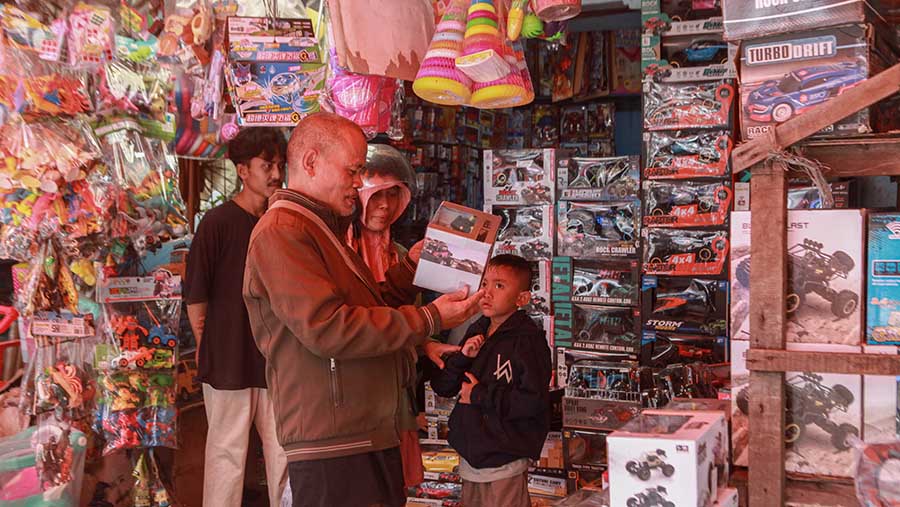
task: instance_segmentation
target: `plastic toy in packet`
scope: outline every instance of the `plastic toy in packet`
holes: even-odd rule
[[[169,0],[167,4],[173,4],[171,9],[167,8],[163,29],[159,37],[159,55],[162,59],[187,64],[189,69],[194,69],[199,71],[209,63],[210,55],[206,46],[212,35],[215,21],[212,9],[206,0],[180,1],[176,2]]]
[[[43,61],[24,51],[11,46],[5,46],[0,37],[0,109],[8,113],[17,112],[30,116],[69,116],[88,112],[92,109],[86,84],[86,75],[70,69],[63,69],[59,64]]]
[[[721,130],[701,132],[649,132],[644,134],[647,165],[644,170],[645,177],[649,179],[682,179],[700,177],[719,177],[728,175],[728,163],[733,143],[727,131]]]
[[[49,25],[44,24],[24,11],[10,4],[2,4],[0,8],[0,25],[7,37],[8,43],[17,49],[37,55],[40,59],[51,61],[60,61],[62,49],[66,31],[66,25],[64,19],[60,19]]]
[[[649,229],[647,233],[647,240],[644,252],[644,273],[663,275],[706,275],[713,276],[721,274],[728,254],[728,243],[726,231],[693,231],[683,230]]]
[[[649,130],[659,130],[706,127],[726,127],[730,125],[731,109],[735,94],[734,88],[727,80],[698,83],[663,83],[648,79],[644,86],[644,127]]]
[[[645,226],[660,227],[689,227],[722,225],[726,223],[730,209],[733,194],[728,181],[706,183],[648,181],[644,182],[644,213],[643,222]]]
[[[114,52],[114,41],[115,27],[112,11],[106,7],[80,2],[73,7],[69,17],[68,46],[69,64],[77,68],[97,66],[104,62],[112,60]]]
[[[172,505],[171,499],[169,494],[162,482],[157,464],[151,450],[140,455],[134,468],[132,475],[135,479],[134,486],[132,489],[133,503],[135,507],[168,507]]]

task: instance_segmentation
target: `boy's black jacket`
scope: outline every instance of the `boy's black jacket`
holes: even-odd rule
[[[432,386],[436,394],[445,397],[455,397],[459,392],[467,371],[472,373],[479,382],[471,392],[471,404],[457,403],[450,417],[449,443],[474,468],[491,468],[501,466],[524,457],[538,460],[549,429],[549,383],[552,371],[550,351],[543,332],[521,309],[509,317],[484,344],[473,360],[457,352],[445,360],[445,368],[432,379]],[[475,335],[487,335],[490,319],[483,317],[469,327],[462,344]]]

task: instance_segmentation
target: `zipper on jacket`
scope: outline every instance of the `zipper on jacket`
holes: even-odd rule
[[[331,385],[332,395],[335,407],[339,407],[342,405],[342,401],[340,392],[339,385],[337,370],[337,364],[335,358],[330,358],[330,367]]]

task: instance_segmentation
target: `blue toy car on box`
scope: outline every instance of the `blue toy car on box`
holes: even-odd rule
[[[784,123],[795,115],[800,114],[807,108],[818,104],[838,95],[867,78],[867,67],[856,63],[846,62],[845,63],[808,67],[785,74],[780,80],[768,80],[750,93],[746,106],[746,111],[752,121]]]
[[[708,39],[702,39],[693,42],[682,50],[677,52],[669,59],[669,63],[675,66],[683,66],[721,64],[727,63],[728,57],[728,44],[720,40]]]
[[[873,213],[868,216],[868,255],[867,292],[868,298],[866,318],[866,339],[869,344],[889,344],[900,345],[900,213]]]

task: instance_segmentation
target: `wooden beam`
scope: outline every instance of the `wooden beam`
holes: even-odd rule
[[[818,132],[828,126],[895,93],[900,91],[900,64],[897,64],[824,103],[814,107],[809,111],[775,127],[768,135],[751,140],[735,148],[732,154],[733,171],[736,173],[763,161],[774,151],[780,151]]]
[[[793,503],[807,505],[838,506],[858,506],[858,501],[855,495],[855,488],[851,481],[844,479],[830,478],[826,481],[816,479],[804,480],[793,479],[789,477],[786,480],[785,494],[788,502]],[[738,489],[740,496],[740,503],[742,507],[747,505],[748,473],[746,469],[742,467],[736,467],[732,472],[729,485]]]
[[[800,152],[806,157],[817,160],[831,169],[826,173],[826,177],[837,176],[850,177],[886,175],[891,176],[900,175],[900,164],[897,159],[900,155],[900,137],[894,136],[873,135],[859,138],[837,139],[805,142],[799,145]],[[859,161],[866,161],[862,165]]]
[[[783,165],[770,163],[754,166],[751,182],[751,260],[750,301],[750,351],[756,348],[783,349],[785,344],[787,266],[786,262],[787,238],[786,177]],[[784,373],[750,371],[749,446],[749,503],[750,507],[778,505],[783,503],[785,487],[784,466],[785,454],[783,445],[785,404]]]
[[[746,360],[747,368],[752,371],[775,372],[806,372],[848,374],[881,375],[896,376],[900,375],[900,356],[896,355],[794,351],[759,349],[752,349],[747,351]]]

